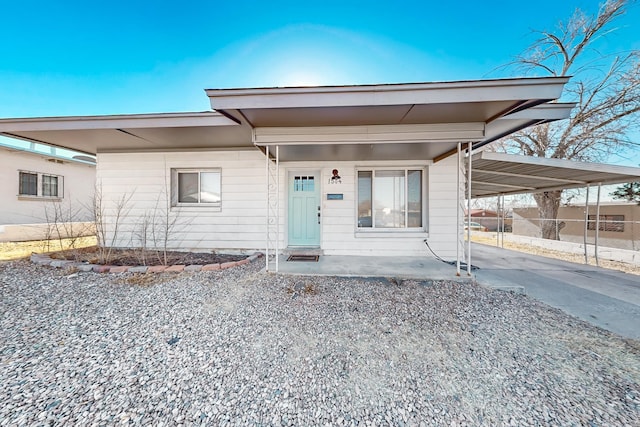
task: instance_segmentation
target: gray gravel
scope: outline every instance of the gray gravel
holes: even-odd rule
[[[640,425],[640,343],[603,331],[522,295],[489,290],[476,285],[368,279],[291,277],[267,275],[258,263],[219,272],[146,275],[103,275],[40,267],[24,262],[0,263],[0,425],[108,425],[124,423],[138,425],[506,425]]]

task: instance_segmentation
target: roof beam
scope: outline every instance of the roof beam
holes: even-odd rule
[[[508,188],[516,189],[529,190],[535,190],[535,187],[522,186],[509,184],[505,184],[492,182],[482,181],[473,180],[472,185],[481,184],[487,185],[490,186]]]
[[[340,144],[370,144],[396,142],[414,142],[418,143],[429,142],[474,141],[484,136],[484,123],[475,123],[468,123],[399,125],[330,126],[316,127],[259,127],[254,129],[254,144],[259,145],[288,144],[293,145]]]

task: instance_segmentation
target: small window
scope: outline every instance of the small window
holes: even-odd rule
[[[599,215],[599,231],[620,232],[624,232],[624,225],[625,215]],[[588,219],[587,230],[595,230],[596,226],[596,215],[589,215]]]
[[[19,172],[19,195],[37,196],[37,188],[38,190],[37,181],[38,175],[35,173],[23,172]]]
[[[49,175],[42,175],[42,195],[45,197],[58,197],[58,177]]]
[[[382,169],[378,170],[358,170],[358,181],[357,185],[358,195],[358,214],[357,223],[359,229],[417,229],[423,227],[423,171],[411,169]]]
[[[173,171],[172,175],[174,179],[174,196],[173,198],[177,205],[195,205],[200,204],[214,206],[220,206],[221,200],[221,174],[220,170],[196,170],[182,169]]]

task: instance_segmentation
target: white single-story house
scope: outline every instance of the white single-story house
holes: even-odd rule
[[[244,251],[313,248],[327,255],[425,255],[424,239],[440,257],[456,258],[463,239],[462,215],[464,211],[465,173],[459,150],[477,150],[495,140],[523,128],[568,117],[572,104],[552,102],[559,98],[568,77],[547,77],[426,83],[345,86],[206,90],[213,112],[72,117],[0,119],[0,133],[97,155],[97,181],[104,199],[105,212],[112,236],[118,224],[115,246],[135,246],[148,241],[150,221],[169,232],[168,247],[187,250],[204,249]],[[163,227],[156,224],[158,217],[164,217]]]
[[[91,228],[90,224],[92,216],[90,210],[85,207],[90,206],[93,195],[96,172],[95,161],[89,156],[71,156],[52,147],[34,143],[21,144],[17,141],[0,138],[0,178],[3,184],[0,188],[0,242],[44,239],[50,232],[50,224],[57,219],[61,230],[71,229],[68,224],[62,225],[63,220],[71,219],[77,223],[75,229],[82,235],[85,228]]]

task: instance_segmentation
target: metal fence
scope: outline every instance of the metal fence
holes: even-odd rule
[[[511,232],[515,235],[543,238],[543,228],[550,236],[557,237],[557,240],[590,245],[598,244],[599,246],[629,250],[640,250],[640,221],[622,220],[618,215],[601,215],[597,222],[595,215],[590,215],[585,225],[585,219],[569,218],[560,218],[553,220],[546,220],[518,217],[505,219],[504,224],[497,218],[474,218],[474,221],[483,225],[490,231],[500,231]]]

